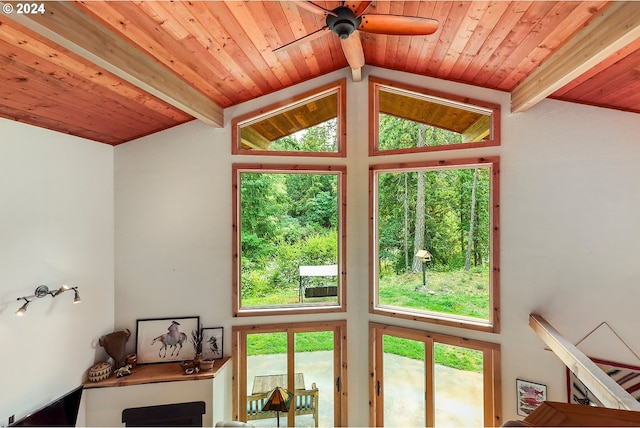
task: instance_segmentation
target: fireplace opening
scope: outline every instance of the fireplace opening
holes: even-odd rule
[[[157,426],[174,427],[178,426],[197,427],[203,427],[202,417],[205,412],[205,401],[180,403],[132,408],[124,409],[122,413],[122,422],[129,427]]]

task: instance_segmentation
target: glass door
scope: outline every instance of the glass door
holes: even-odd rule
[[[346,322],[298,323],[293,327],[289,324],[262,326],[238,326],[233,328],[234,402],[234,419],[248,422],[255,426],[329,427],[346,425],[341,409],[346,408],[346,369],[342,362],[346,339],[344,333]],[[280,394],[285,403],[280,406],[273,405],[281,398],[274,394]]]
[[[427,412],[426,390],[427,386],[427,367],[425,363],[425,342],[389,335],[382,335],[383,345],[383,380],[382,384],[384,400],[384,426],[427,426],[426,420]]]
[[[370,426],[384,426],[405,427],[410,426],[457,427],[462,426],[477,427],[500,426],[500,400],[495,385],[499,383],[499,345],[490,343],[375,323],[370,323],[371,351],[371,370],[370,399],[371,407]]]

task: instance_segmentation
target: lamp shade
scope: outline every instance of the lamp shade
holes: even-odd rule
[[[268,410],[288,412],[289,411],[293,395],[289,391],[284,388],[280,387],[276,387],[269,393],[269,397],[261,410],[266,411]]]

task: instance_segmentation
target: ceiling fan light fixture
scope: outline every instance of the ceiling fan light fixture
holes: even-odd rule
[[[357,28],[360,24],[361,18],[355,16],[352,10],[346,7],[338,7],[340,8],[334,9],[335,15],[327,15],[326,20],[327,27],[341,39],[343,40],[348,38]]]

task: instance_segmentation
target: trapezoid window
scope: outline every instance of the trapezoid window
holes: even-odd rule
[[[370,137],[370,155],[466,148],[499,145],[499,106],[401,84],[391,82],[371,77],[369,81],[370,89],[370,110],[372,117],[372,131]]]
[[[345,156],[345,143],[346,101],[345,80],[338,82],[301,95],[234,119],[232,123],[232,154],[273,155],[300,155],[304,154],[318,156]]]

